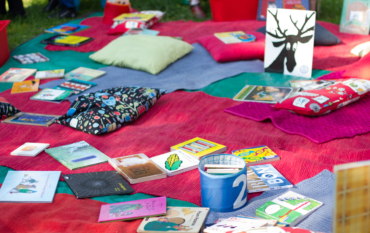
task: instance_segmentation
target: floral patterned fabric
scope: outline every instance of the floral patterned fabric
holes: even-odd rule
[[[1,97],[0,98],[0,120],[14,115],[20,111],[8,102],[5,98]]]

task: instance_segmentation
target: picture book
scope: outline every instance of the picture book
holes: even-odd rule
[[[294,75],[299,77],[310,78],[312,74],[313,53],[314,43],[314,37],[316,18],[316,11],[310,11],[286,9],[274,9],[270,8],[267,10],[266,31],[265,54],[264,66],[265,72],[282,73],[286,75]]]
[[[151,14],[133,13],[126,13],[122,14],[113,19],[115,21],[128,21],[130,20],[143,22],[147,22],[156,16],[155,14]]]
[[[199,160],[203,157],[207,155],[209,155],[221,153],[225,152],[227,149],[227,147],[223,145],[213,142],[197,137],[195,138],[187,141],[171,147],[171,151],[180,150],[182,150],[192,155]]]
[[[75,143],[63,146],[51,148],[44,151],[57,160],[65,166],[71,170],[74,170],[80,168],[94,165],[106,162],[108,161],[109,157],[104,154],[84,141],[80,141]]]
[[[31,69],[15,68],[11,68],[5,72],[1,75],[0,76],[0,82],[21,82],[23,81],[34,74],[37,70],[35,69]]]
[[[54,70],[40,71],[36,72],[35,79],[41,79],[58,78],[63,78],[65,70],[63,69],[56,69],[58,70]]]
[[[267,9],[270,8],[277,8],[276,1],[277,0],[259,0],[258,10],[257,17],[258,20],[266,20],[267,16]]]
[[[308,10],[310,9],[309,4],[309,0],[276,0],[276,4],[277,8],[287,9],[302,10]]]
[[[54,89],[72,91],[73,93],[74,94],[78,94],[87,90],[97,85],[96,83],[89,82],[81,80],[75,79],[71,79],[73,80],[69,80],[53,88]]]
[[[314,211],[323,205],[323,203],[319,201],[309,198],[297,193],[289,191],[271,201],[268,201],[256,210],[256,215],[263,218],[268,219],[277,220],[280,222],[288,224],[293,227],[309,215]]]
[[[239,157],[243,158],[248,166],[257,164],[266,163],[274,161],[280,160],[280,157],[274,152],[269,148],[267,146],[263,145],[263,146],[254,147],[236,150],[232,151],[232,154]]]
[[[30,92],[34,92],[38,91],[38,89],[40,81],[39,79],[33,79],[35,80],[30,80],[21,82],[17,82],[13,84],[11,91],[11,94],[21,93]]]
[[[104,196],[117,195],[130,194],[134,192],[134,190],[120,174],[115,171],[104,171],[102,172],[95,172],[85,173],[71,174],[63,175],[64,179],[75,195],[78,199],[81,198],[95,197]]]
[[[96,78],[103,76],[106,72],[104,71],[92,69],[81,67],[71,71],[65,75],[65,78],[68,79],[75,79],[85,81],[90,81]]]
[[[43,151],[48,147],[50,146],[50,144],[44,143],[26,143],[12,152],[11,151],[11,155],[24,156],[35,156],[42,152]]]
[[[129,29],[128,31],[123,34],[123,36],[130,35],[150,35],[155,36],[159,34],[159,31],[152,30],[148,29],[134,28]]]
[[[269,103],[273,104],[278,102],[286,98],[292,93],[293,89],[294,88],[288,87],[282,87],[264,86],[246,85],[233,99],[237,101],[259,102],[265,103]]]
[[[38,93],[31,97],[32,100],[36,100],[49,101],[59,103],[66,99],[68,97],[73,93],[72,91],[64,90],[58,90],[49,88],[45,88]]]
[[[90,28],[90,26],[75,24],[70,23],[66,23],[55,27],[50,28],[45,30],[45,32],[50,33],[56,33],[64,35],[68,35],[84,30],[88,28]]]
[[[289,188],[293,187],[293,185],[281,174],[270,164],[261,165],[251,166],[247,167],[247,187],[248,193],[262,192],[265,191]]]
[[[46,126],[46,127],[52,124],[57,117],[60,117],[56,115],[39,114],[33,113],[20,112],[16,114],[3,120],[2,123],[17,124],[27,125]]]
[[[168,176],[172,176],[185,172],[195,169],[196,169],[200,161],[187,153],[181,150],[175,150],[177,151],[173,151],[160,155],[151,158],[151,160],[167,173]]]
[[[49,61],[49,58],[40,53],[29,53],[31,54],[18,55],[14,55],[13,58],[18,61],[22,64],[29,64],[36,63],[45,62]]]
[[[93,38],[80,36],[66,35],[55,35],[57,36],[53,36],[42,41],[40,42],[42,43],[56,45],[66,46],[73,47],[77,47],[81,45],[85,44],[93,40]]]
[[[98,222],[120,221],[136,219],[154,216],[159,216],[166,215],[166,197],[164,196],[162,197],[158,197],[154,198],[144,199],[133,201],[123,202],[111,204],[105,204],[101,206]]]
[[[0,190],[0,202],[8,202],[31,203],[52,203],[61,172],[59,171],[8,171],[2,186]]]
[[[332,80],[291,80],[290,83],[291,87],[298,88],[299,88],[302,90],[317,90],[322,89],[328,86],[335,84],[335,82],[342,81],[344,81],[344,79],[334,79]]]
[[[340,29],[339,27],[340,32],[345,33],[365,35],[369,35],[370,17],[370,0],[344,0],[343,3],[342,12],[340,20]]]
[[[219,39],[226,44],[239,43],[245,43],[252,42],[256,41],[256,37],[253,35],[244,33],[243,31],[236,31],[234,32],[215,33],[213,34]]]
[[[134,184],[148,181],[153,180],[162,179],[167,177],[166,172],[158,166],[144,154],[140,154],[130,155],[116,158],[112,158],[108,161],[110,165],[124,177],[129,183]]]
[[[263,227],[268,225],[268,222],[263,220],[259,220],[243,218],[234,217],[230,217],[215,224],[204,229],[204,233],[226,233],[244,231],[258,228]]]
[[[165,232],[172,233],[179,232],[196,233],[200,232],[203,227],[206,218],[209,212],[209,208],[193,207],[178,207],[168,206],[166,216],[145,218],[141,223],[137,230],[138,233],[142,233]]]

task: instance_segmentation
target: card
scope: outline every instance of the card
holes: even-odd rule
[[[50,60],[50,59],[40,53],[29,53],[31,54],[18,55],[14,55],[13,58],[18,61],[22,64],[30,64],[35,63],[46,62]]]
[[[68,97],[73,93],[72,91],[64,90],[59,90],[47,88],[44,89],[35,95],[30,98],[33,100],[52,101],[60,102],[64,100]]]
[[[11,151],[11,155],[26,156],[35,156],[42,152],[43,151],[48,147],[50,146],[50,144],[44,143],[26,143],[12,152]]]
[[[152,30],[148,29],[135,28],[131,28],[133,29],[130,29],[122,35],[124,36],[129,35],[150,35],[155,36],[159,34],[159,31]]]
[[[20,112],[16,114],[3,120],[2,123],[17,124],[29,125],[44,126],[48,127],[47,126],[51,125],[58,116],[56,115],[38,114],[32,113]]]
[[[71,71],[65,75],[65,78],[68,79],[73,79],[85,81],[90,81],[96,78],[103,76],[106,72],[104,71],[93,69],[86,68],[82,67],[80,67],[76,69]]]
[[[35,69],[29,69],[15,68],[11,68],[5,72],[1,75],[0,76],[0,82],[21,82],[23,81],[34,74],[37,70]]]
[[[56,69],[58,70],[54,70],[40,71],[36,72],[35,79],[41,79],[56,78],[60,78],[64,77],[64,74],[65,70],[63,69]]]
[[[34,92],[38,91],[38,89],[40,81],[39,79],[33,79],[35,80],[30,80],[21,82],[17,82],[13,84],[13,86],[11,90],[11,94],[22,93],[30,92]]]
[[[257,102],[268,103],[272,103],[270,104],[276,103],[286,98],[290,95],[293,90],[293,88],[289,87],[281,87],[265,86],[261,86],[247,85],[232,99],[239,101]]]
[[[181,150],[175,150],[177,151],[173,151],[160,155],[151,158],[151,160],[164,170],[167,174],[169,176],[177,175],[178,174],[195,169],[196,169],[200,161],[187,153]]]
[[[240,149],[232,151],[232,154],[241,158],[246,162],[247,166],[257,164],[270,162],[280,160],[280,157],[273,151],[268,147],[264,145],[262,146],[254,147],[242,149]]]
[[[243,31],[234,31],[236,32],[232,32],[216,33],[214,34],[216,37],[226,44],[239,43],[245,43],[252,42],[256,41],[256,37],[253,35],[244,33]]]
[[[72,91],[73,93],[74,94],[79,94],[97,85],[98,84],[90,82],[74,79],[67,81],[53,88],[54,89]]]
[[[75,24],[70,23],[66,23],[46,30],[45,31],[45,32],[50,33],[56,33],[64,35],[68,35],[84,30],[88,28],[90,28],[90,26]]]

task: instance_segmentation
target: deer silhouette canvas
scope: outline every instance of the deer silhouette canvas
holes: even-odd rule
[[[293,75],[303,77],[310,78],[312,73],[313,52],[314,44],[314,35],[316,12],[310,11],[279,9],[273,9],[269,8],[267,13],[266,32],[265,58],[264,62],[265,72],[270,72],[283,73],[287,75]]]

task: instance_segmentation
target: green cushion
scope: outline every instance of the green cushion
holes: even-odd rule
[[[138,35],[128,35],[117,38],[102,49],[90,56],[91,59],[97,62],[109,65],[128,68],[145,71],[155,75],[159,73],[169,65],[190,52],[193,48],[190,44],[170,37],[162,36]]]

